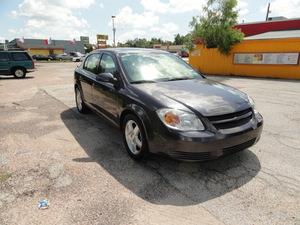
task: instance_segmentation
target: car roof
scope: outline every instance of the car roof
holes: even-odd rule
[[[104,49],[97,49],[92,52],[93,53],[106,52],[110,52],[118,54],[119,53],[150,53],[169,53],[166,51],[156,49],[144,48],[106,48]]]
[[[18,51],[8,50],[9,51],[3,50],[4,51],[1,50],[0,52],[4,52],[13,53],[21,53],[19,52],[24,53],[24,52],[27,53],[27,51],[23,51],[17,50]]]

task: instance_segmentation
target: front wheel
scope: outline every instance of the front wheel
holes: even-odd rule
[[[19,79],[20,78],[24,78],[26,75],[26,71],[25,70],[21,68],[16,68],[18,69],[15,69],[13,74],[14,76],[14,77]]]
[[[79,88],[77,87],[75,87],[75,98],[77,110],[81,113],[84,114],[88,112],[88,109],[83,100],[81,92]]]
[[[142,159],[146,157],[148,153],[148,144],[147,142],[145,130],[142,124],[139,119],[135,116],[131,114],[128,114],[124,119],[122,129],[123,138],[125,145],[127,151],[132,158],[138,160]]]

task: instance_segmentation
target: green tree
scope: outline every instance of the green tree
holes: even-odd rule
[[[118,43],[118,46],[121,47],[128,47],[145,48],[153,48],[153,45],[158,44],[169,44],[172,42],[164,41],[159,38],[152,38],[149,40],[148,40],[144,38],[138,38],[131,40],[127,40],[126,42],[122,43]]]
[[[179,33],[176,35],[175,36],[173,44],[176,45],[183,45],[185,40],[185,36],[181,35]]]
[[[84,44],[85,52],[85,53],[89,53],[89,52],[93,51],[93,46],[90,44]]]
[[[190,25],[192,28],[191,36],[193,37],[186,40],[187,46],[192,47],[191,41],[200,40],[208,48],[217,48],[223,54],[228,54],[234,45],[239,42],[243,39],[244,35],[241,31],[234,28],[237,23],[238,14],[238,10],[236,10],[237,0],[208,0],[207,5],[203,9],[204,15],[198,17],[194,17]]]

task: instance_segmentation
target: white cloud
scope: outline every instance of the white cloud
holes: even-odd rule
[[[190,0],[186,1],[182,0],[170,0],[166,1],[158,0],[141,0],[141,3],[145,9],[146,10],[158,13],[169,13],[178,14],[193,11],[201,12],[204,5],[206,5],[207,1],[208,0]],[[239,21],[243,20],[246,15],[249,14],[249,4],[244,0],[239,0],[238,2],[238,6],[235,8],[239,10]]]
[[[178,33],[179,28],[175,23],[169,22],[167,23],[161,24],[160,26],[151,28],[151,34],[155,34],[155,36],[153,37],[158,37],[163,39],[165,40],[169,40],[173,41],[174,39],[175,34]]]
[[[80,36],[81,35],[86,35],[90,32],[89,26],[86,20],[75,15],[75,12],[82,9],[88,9],[91,5],[95,3],[95,0],[87,0],[83,1],[79,0],[54,0],[50,1],[44,0],[24,0],[20,5],[19,3],[18,9],[11,12],[12,17],[17,18],[23,18],[25,22],[25,26],[18,30],[12,30],[9,32],[23,36],[29,38],[50,38],[48,37],[57,38],[72,39]]]
[[[270,16],[272,17],[279,16],[284,16],[288,18],[299,17],[300,15],[300,0],[274,0],[271,2],[271,6],[270,8],[271,12]],[[260,10],[263,12],[266,12],[267,7],[266,6]]]
[[[237,10],[239,10],[239,16],[238,20],[241,21],[245,19],[245,18],[249,13],[249,6],[248,2],[241,0],[239,2],[238,0]]]
[[[116,25],[123,28],[127,27],[135,29],[142,28],[146,28],[151,27],[159,23],[159,17],[155,15],[151,12],[144,12],[140,14],[136,13],[134,13],[132,9],[128,6],[127,6],[123,8],[122,8],[116,16]]]
[[[157,37],[168,40],[173,40],[175,32],[179,29],[177,25],[171,22],[167,23],[160,23],[160,19],[158,15],[154,14],[154,12],[145,11],[141,13],[135,13],[128,5],[119,11],[116,15],[116,20],[115,18],[117,33],[117,41],[122,42],[130,39],[139,38],[146,38]]]
[[[0,43],[5,43],[5,38],[0,36]]]
[[[87,9],[96,2],[94,1],[96,0],[56,0],[52,1],[54,0],[51,1],[55,3],[55,4],[60,5],[64,7],[76,9],[84,8]]]
[[[160,13],[183,13],[191,11],[201,11],[203,6],[207,1],[208,0],[190,0],[186,1],[182,0],[168,0],[167,2],[163,2],[160,0],[141,0],[141,3],[146,10],[155,12]]]

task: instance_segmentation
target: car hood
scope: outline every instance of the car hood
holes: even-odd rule
[[[178,108],[180,109],[189,108],[190,110],[199,112],[204,116],[209,116],[227,114],[243,110],[250,107],[250,104],[246,94],[226,85],[206,79],[196,79],[194,80],[186,80],[163,82],[153,83],[135,84],[134,86],[141,91],[150,95],[166,107]]]

